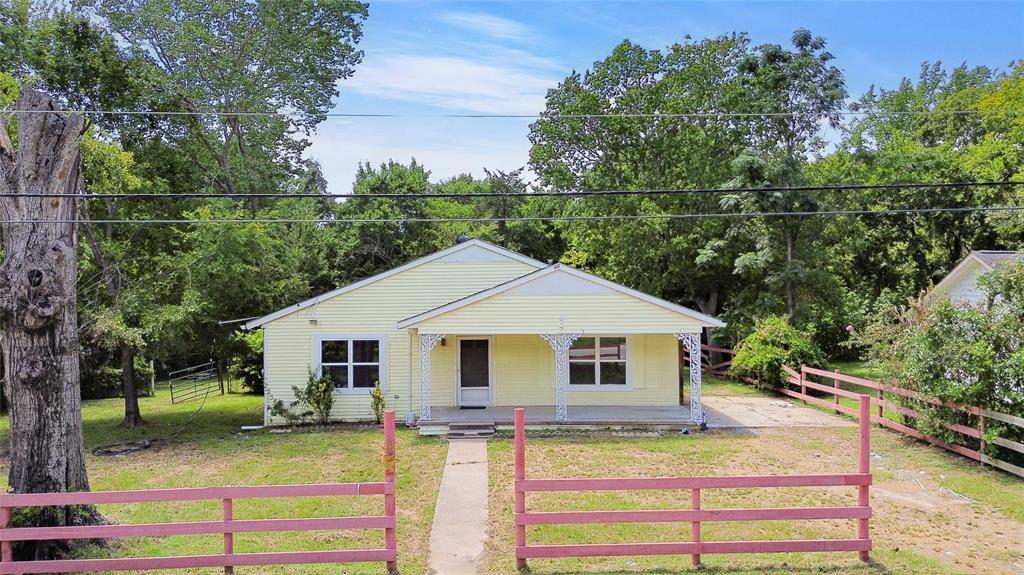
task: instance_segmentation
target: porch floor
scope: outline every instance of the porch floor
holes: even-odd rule
[[[555,422],[555,406],[525,406],[527,424],[544,425],[687,425],[692,423],[689,408],[682,406],[568,406],[568,422]],[[502,425],[513,423],[514,407],[489,407],[482,409],[461,409],[457,407],[432,407],[432,419],[423,425],[471,422],[484,422]]]

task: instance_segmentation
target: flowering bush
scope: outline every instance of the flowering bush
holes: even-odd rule
[[[758,386],[768,388],[781,387],[784,381],[782,366],[787,365],[797,370],[803,364],[824,368],[827,363],[823,353],[813,342],[809,334],[791,326],[786,316],[770,316],[757,322],[754,331],[740,343],[729,371],[735,376],[753,379]]]
[[[382,420],[385,407],[385,399],[382,392],[379,381],[376,381],[373,389],[371,392],[371,407],[373,411],[376,424],[380,424]]]
[[[334,383],[329,377],[319,376],[310,368],[305,387],[292,386],[293,394],[296,399],[285,409],[284,402],[267,394],[271,404],[270,415],[283,417],[290,423],[296,423],[311,419],[320,424],[328,423],[334,400]],[[296,411],[297,407],[301,411]]]

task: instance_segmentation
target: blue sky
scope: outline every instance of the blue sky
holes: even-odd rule
[[[873,85],[892,87],[904,77],[916,78],[923,61],[942,61],[950,67],[961,63],[1004,69],[1013,58],[1024,58],[1024,2],[484,2],[395,1],[371,2],[361,47],[366,54],[354,77],[341,83],[335,111],[353,113],[397,113],[409,117],[382,119],[329,118],[314,137],[310,155],[321,162],[332,192],[350,192],[358,162],[378,164],[391,158],[404,162],[414,157],[432,171],[434,181],[467,172],[482,177],[484,167],[511,170],[526,164],[528,152],[528,119],[448,119],[429,116],[464,113],[533,114],[543,110],[545,92],[573,70],[583,71],[625,38],[649,48],[662,48],[689,35],[696,39],[735,31],[748,32],[753,43],[787,43],[793,30],[802,26],[826,38],[854,98]]]

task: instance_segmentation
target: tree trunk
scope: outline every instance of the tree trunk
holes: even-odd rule
[[[0,116],[0,193],[17,195],[13,197],[0,197],[0,212],[3,222],[5,258],[0,269],[0,319],[3,323],[2,344],[10,407],[10,459],[9,486],[14,493],[88,491],[81,416],[76,295],[76,195],[80,188],[80,139],[85,122],[80,116],[54,113],[55,105],[47,95],[24,88],[14,109],[38,112],[17,115],[17,147],[16,151],[7,130],[7,118]],[[37,526],[80,524],[98,516],[73,512],[68,508],[43,508],[28,521]],[[31,551],[34,556],[53,554],[53,548],[42,545]],[[29,197],[28,194],[63,194],[57,197]]]
[[[134,365],[135,351],[131,346],[126,345],[121,347],[121,358],[124,404],[125,411],[124,418],[121,423],[121,427],[128,428],[134,428],[145,424],[140,411],[138,399],[138,390],[136,385]]]
[[[797,288],[792,276],[792,266],[795,256],[795,233],[788,225],[785,229],[786,259],[786,268],[785,285],[787,313],[791,316],[796,312]]]
[[[134,428],[146,424],[141,415],[138,400],[138,388],[135,381],[134,358],[137,350],[129,344],[121,343],[122,384],[125,412],[125,416],[120,425],[125,428]],[[85,236],[98,266],[101,270],[103,280],[106,285],[111,299],[112,305],[116,308],[120,299],[123,285],[119,271],[104,254],[102,247],[90,225],[86,224],[83,228]]]

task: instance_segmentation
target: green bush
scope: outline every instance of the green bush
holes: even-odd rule
[[[318,377],[314,371],[310,369],[305,387],[291,386],[296,400],[290,403],[287,411],[283,414],[291,423],[311,419],[320,424],[328,423],[334,400],[334,383],[330,378],[323,376]]]
[[[251,393],[259,395],[264,393],[263,367],[264,359],[263,330],[256,330],[246,333],[236,333],[233,337],[232,347],[236,350],[232,355],[230,372],[232,377],[241,379],[243,386]]]
[[[770,316],[757,322],[753,332],[739,344],[736,355],[731,365],[730,371],[734,376],[753,379],[759,387],[770,388],[780,387],[785,382],[781,366],[785,365],[798,370],[801,364],[824,368],[827,362],[823,353],[812,341],[810,335],[790,325],[787,316]]]
[[[869,359],[903,387],[944,400],[1020,416],[1024,414],[1024,269],[1023,261],[1007,264],[996,271],[981,277],[978,282],[985,290],[988,302],[980,306],[956,305],[947,300],[931,304],[923,298],[911,300],[907,306],[891,309],[877,317],[856,334],[857,343],[867,348]],[[918,418],[905,418],[904,423],[948,442],[962,443],[964,438],[944,426],[951,422],[976,427],[977,419],[964,413],[913,399],[894,397],[899,402],[921,414]],[[1024,442],[1024,430],[1006,426],[994,421],[987,428],[989,439],[998,433],[1004,438]],[[1024,457],[1007,450],[1001,450],[989,442],[989,452],[1018,465],[1024,463]]]

